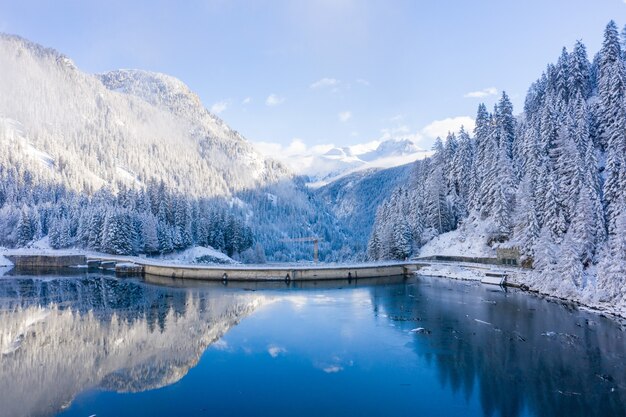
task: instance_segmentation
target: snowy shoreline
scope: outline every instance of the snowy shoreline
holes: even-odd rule
[[[529,282],[525,279],[526,275],[532,273],[532,270],[523,270],[519,268],[502,267],[458,262],[432,262],[431,265],[420,268],[415,274],[417,276],[431,276],[439,278],[479,282],[485,276],[480,271],[490,271],[505,272],[507,275],[507,280],[505,286],[518,289],[530,295],[555,301],[564,304],[574,305],[577,309],[588,311],[596,314],[609,316],[621,322],[626,320],[626,310],[606,303],[586,303],[578,299],[562,297],[532,287]]]

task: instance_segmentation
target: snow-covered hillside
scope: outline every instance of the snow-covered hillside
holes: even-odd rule
[[[336,252],[351,253],[346,233],[325,207],[313,197],[303,182],[281,163],[262,155],[248,141],[205,108],[197,96],[182,81],[167,75],[137,70],[120,70],[98,75],[83,73],[64,55],[16,36],[0,35],[0,188],[0,245],[23,246],[50,234],[51,247],[62,248],[76,246],[119,253],[165,253],[189,248],[195,244],[214,247],[232,256],[259,242],[255,250],[261,259],[264,249],[270,259],[295,260],[310,256],[308,250],[299,250],[284,242],[286,238],[312,235],[326,237],[320,248],[321,259]]]
[[[291,174],[278,163],[262,156],[242,137],[205,109],[197,96],[179,80],[169,76],[141,71],[116,71],[99,76],[82,73],[68,58],[53,50],[44,48],[15,36],[0,35],[0,65],[2,72],[0,79],[0,145],[3,153],[10,153],[13,163],[21,163],[41,175],[64,183],[78,190],[94,190],[106,185],[115,187],[117,183],[145,182],[154,179],[180,191],[204,196],[229,194],[242,189],[257,187],[289,179]]]
[[[412,168],[411,163],[392,168],[382,169],[369,168],[344,175],[330,183],[315,190],[315,194],[329,206],[335,216],[350,230],[358,231],[353,237],[363,249],[369,237],[378,206],[391,195],[392,191],[398,186],[408,181]]]
[[[415,163],[415,176],[395,191],[379,208],[367,250],[373,259],[404,258],[418,252],[421,245],[426,244],[419,255],[460,254],[487,255],[485,244],[516,247],[526,263],[532,263],[534,270],[523,283],[537,291],[583,302],[589,305],[626,309],[626,163],[623,156],[626,145],[626,52],[616,24],[612,21],[606,26],[602,47],[592,61],[588,59],[586,47],[579,40],[570,52],[564,47],[556,63],[547,65],[545,72],[529,88],[522,114],[514,116],[512,103],[505,91],[491,113],[484,104],[479,104],[473,136],[463,130],[436,141],[432,158]]]

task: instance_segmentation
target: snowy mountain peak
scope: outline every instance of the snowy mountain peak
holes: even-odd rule
[[[327,184],[354,172],[370,169],[390,168],[410,163],[418,159],[422,159],[430,155],[431,151],[426,151],[417,146],[415,142],[407,138],[392,138],[382,141],[376,141],[344,147],[334,147],[323,153],[300,154],[287,156],[284,161],[291,166],[294,171],[309,177],[311,181],[309,185],[315,188]]]
[[[171,110],[184,114],[185,113],[180,111],[184,108],[194,108],[202,106],[200,99],[187,85],[177,78],[162,73],[133,69],[121,69],[97,75],[108,89],[121,92],[139,97],[156,106],[165,107]]]
[[[405,138],[403,139],[391,139],[381,142],[375,150],[359,155],[360,159],[367,161],[371,161],[382,158],[408,155],[416,153],[423,152],[423,150],[415,144],[415,142],[410,139]]]
[[[199,97],[183,82],[175,77],[160,73],[133,69],[121,69],[97,75],[104,86],[110,90],[127,94],[138,97],[152,105],[168,111],[191,122],[203,124],[207,131],[216,136],[225,135],[230,139],[240,141],[246,140],[235,131],[231,129],[219,118],[208,111],[203,105]]]
[[[47,60],[57,63],[59,66],[68,68],[75,70],[76,66],[71,59],[52,48],[45,47],[16,35],[0,33],[0,42],[8,46],[10,45],[13,49],[17,58],[22,57],[25,52],[27,52],[40,59]]]

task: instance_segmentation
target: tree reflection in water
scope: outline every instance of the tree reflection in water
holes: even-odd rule
[[[0,279],[0,415],[13,417],[51,415],[68,406],[77,394],[89,388],[102,388],[119,392],[137,392],[161,387],[178,381],[196,364],[207,347],[264,302],[263,296],[222,291],[214,295],[205,291],[166,288],[146,285],[130,280],[119,280],[99,274],[85,278],[55,279],[24,278]]]
[[[580,311],[573,307],[517,292],[492,291],[487,287],[474,284],[424,277],[405,286],[372,287],[371,291],[376,313],[383,313],[403,330],[419,327],[425,328],[425,333],[416,333],[412,342],[415,352],[437,367],[441,385],[465,396],[468,400],[477,388],[485,415],[520,416],[526,410],[537,416],[615,416],[626,415],[626,345],[623,329],[618,322],[593,314]]]
[[[115,404],[130,416],[143,409],[148,401],[189,401],[188,411],[209,405],[230,412],[255,409],[253,398],[279,414],[294,415],[288,404],[297,404],[301,415],[319,415],[322,410],[340,412],[359,408],[363,413],[395,410],[398,415],[412,409],[411,397],[400,403],[385,402],[400,395],[394,384],[404,384],[406,374],[427,382],[431,398],[413,398],[428,405],[422,410],[458,411],[465,397],[466,411],[505,416],[618,416],[626,414],[626,346],[623,329],[614,321],[522,293],[494,291],[476,284],[423,277],[393,284],[374,285],[366,280],[320,285],[312,289],[287,288],[283,282],[272,290],[244,291],[209,285],[190,287],[184,281],[176,288],[98,275],[67,278],[14,277],[0,280],[0,416],[50,416],[68,407],[79,393],[96,388],[117,392],[142,392],[181,382],[167,394],[155,390],[149,397],[133,396],[135,409],[126,409],[122,397],[96,394],[88,406],[107,412]],[[200,357],[209,346],[263,304],[268,306],[228,335],[239,349],[225,351],[213,350],[200,364]],[[318,371],[320,358],[338,353],[347,361],[341,372]],[[267,354],[268,335],[288,353],[275,358]],[[227,401],[232,391],[226,381],[235,382],[248,401]],[[273,396],[278,386],[287,391],[292,402]],[[449,406],[435,401],[456,396],[460,399]],[[181,379],[195,366],[199,371],[194,378]],[[367,389],[367,401],[358,402],[362,394],[354,388]],[[84,409],[73,407],[66,411],[80,416]],[[394,360],[390,360],[386,346],[394,346]],[[244,347],[255,346],[257,354],[248,355]],[[416,383],[412,396],[426,392]],[[210,399],[197,394],[208,390]],[[202,390],[194,389],[200,380]]]

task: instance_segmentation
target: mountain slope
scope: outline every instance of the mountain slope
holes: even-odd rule
[[[52,247],[56,248],[77,246],[120,253],[165,253],[190,247],[193,243],[208,244],[233,255],[252,244],[244,223],[251,231],[253,240],[265,247],[269,259],[293,260],[310,258],[310,251],[282,242],[286,237],[325,236],[320,249],[320,260],[340,250],[347,257],[351,251],[345,244],[349,235],[297,177],[280,163],[263,156],[247,141],[204,107],[197,96],[181,81],[167,75],[136,70],[119,70],[95,76],[81,72],[65,55],[15,36],[0,35],[0,179],[0,245],[12,246],[25,245],[50,233]],[[127,224],[136,225],[123,239],[117,228],[128,229]]]
[[[389,198],[393,190],[400,185],[408,182],[412,168],[412,163],[387,169],[369,169],[348,174],[316,190],[315,194],[325,202],[331,209],[336,218],[342,222],[348,230],[358,231],[354,237],[361,249],[364,249],[372,229],[378,206],[385,200]]]
[[[68,58],[51,49],[46,49],[15,36],[1,35],[0,40],[0,66],[4,69],[0,82],[0,142],[3,150],[10,153],[16,162],[24,163],[28,168],[79,190],[94,190],[106,185],[137,182],[144,183],[152,178],[182,192],[205,196],[226,195],[243,189],[260,186],[290,178],[290,173],[279,164],[263,157],[246,141],[203,107],[199,99],[180,81],[168,76],[140,71],[118,71],[99,76],[81,73]],[[45,166],[27,157],[30,148],[50,156],[50,164]]]

